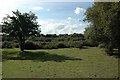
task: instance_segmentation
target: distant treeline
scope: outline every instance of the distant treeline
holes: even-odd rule
[[[45,34],[41,34],[38,36],[33,36],[29,37],[29,39],[27,40],[36,41],[46,42],[57,41],[71,41],[69,40],[75,41],[84,40],[84,35],[83,34],[79,34],[75,33],[73,34],[58,34],[60,35],[53,34],[49,34],[43,35]],[[7,36],[8,35],[3,35],[2,40],[3,41],[15,41],[17,40],[13,37]]]
[[[42,34],[38,36],[33,36],[29,37],[29,38],[25,43],[25,49],[50,49],[65,48],[72,48],[70,47],[78,48],[82,48],[82,46],[93,46],[89,44],[88,44],[86,40],[85,39],[83,34],[79,34],[75,33],[73,34],[62,34],[58,35],[54,34],[45,34],[47,35]],[[18,48],[19,46],[19,45],[15,38],[13,37],[8,37],[7,35],[3,35],[2,42],[3,40],[2,44],[2,48]]]

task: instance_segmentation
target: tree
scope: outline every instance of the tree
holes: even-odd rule
[[[24,51],[24,46],[25,42],[31,35],[35,35],[40,34],[40,30],[38,28],[39,26],[37,20],[36,22],[37,16],[35,16],[35,14],[31,12],[27,13],[21,13],[21,12],[17,10],[18,11],[12,11],[13,15],[12,16],[8,15],[6,15],[8,16],[3,18],[2,27],[2,32],[8,34],[9,36],[16,37],[14,38],[18,41],[19,45],[21,51]]]
[[[117,48],[120,53],[120,30],[119,32],[120,28],[120,14],[119,16],[120,12],[120,2],[115,2],[109,3],[105,2],[97,3],[97,2],[90,8],[88,8],[85,14],[86,15],[86,19],[85,20],[91,23],[92,27],[93,27],[91,32],[92,36],[93,34],[95,38],[96,36],[96,41],[101,42],[106,44],[107,48],[109,48],[111,52],[114,49],[112,48]],[[92,37],[91,35],[90,37]]]

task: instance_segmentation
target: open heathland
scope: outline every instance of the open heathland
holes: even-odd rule
[[[73,48],[69,48],[53,49],[49,49],[31,50],[25,50],[25,52],[20,54],[19,55],[19,50],[18,48],[12,49],[4,49],[2,50],[3,58],[3,70],[2,72],[3,78],[117,78],[118,76],[118,58],[117,58],[114,56],[109,56],[105,53],[104,49],[95,47],[84,47],[83,49]]]

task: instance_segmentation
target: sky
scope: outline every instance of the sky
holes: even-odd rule
[[[44,0],[47,2],[43,2],[40,0],[0,0],[0,23],[2,20],[4,16],[5,18],[6,14],[12,15],[12,11],[16,11],[17,9],[22,13],[31,11],[36,14],[38,18],[37,20],[39,25],[42,25],[38,28],[41,29],[41,34],[67,34],[80,33],[84,33],[85,28],[88,27],[89,23],[83,21],[83,20],[85,17],[85,15],[84,14],[87,8],[92,7],[93,3],[94,5],[93,1],[88,2],[84,2],[78,1],[80,2],[74,2],[70,1],[64,2],[64,0],[60,2],[53,0],[51,2]]]

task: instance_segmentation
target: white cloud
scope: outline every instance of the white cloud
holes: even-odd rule
[[[68,16],[67,20],[71,20],[73,18],[69,17]]]
[[[4,16],[5,18],[6,14],[10,14],[11,12],[12,11],[16,9],[17,5],[16,3],[15,5],[16,1],[15,0],[11,1],[12,0],[4,0],[0,1],[0,23],[2,20]]]
[[[7,14],[11,14],[13,12],[11,11],[16,11],[18,8],[19,10],[22,5],[22,9],[25,5],[30,4],[32,4],[36,1],[30,0],[0,0],[0,24],[2,21],[3,17],[7,16],[5,15]]]
[[[50,10],[51,9],[47,9],[48,13]]]
[[[52,22],[40,20],[38,20],[38,21],[41,26],[40,25],[41,31],[41,33],[44,34],[69,34],[78,33],[82,33],[85,31],[82,29],[85,29],[81,27],[84,25],[80,24],[76,24],[66,23],[61,22],[63,21],[59,22]],[[65,21],[64,20],[64,22],[65,22]]]
[[[74,24],[70,22],[74,22],[79,20],[76,20],[72,19],[74,18],[68,17],[66,21],[54,22],[52,19],[50,22],[48,21],[39,20],[39,24],[43,25],[41,27],[41,29],[42,33],[46,34],[50,33],[55,34],[62,34],[69,33],[67,34],[78,33],[83,33],[83,29],[81,27],[84,25],[80,24]],[[24,9],[22,9],[22,12],[24,10],[27,10],[27,8],[31,7],[26,5],[31,4],[33,4],[37,1],[31,0],[1,0],[0,5],[0,22],[3,20],[1,19],[7,15],[5,14],[11,14],[11,11],[15,11],[16,9],[21,10],[21,9],[21,5]],[[44,8],[40,6],[33,7],[34,10],[43,10],[50,11],[50,9],[44,9]],[[79,6],[78,9],[76,8],[77,11],[74,12],[78,14],[81,12],[79,11],[84,11],[84,9],[79,9]],[[67,22],[68,20],[68,24]]]
[[[86,10],[82,8],[78,7],[76,7],[74,11],[75,14],[80,14],[82,10],[84,13]]]
[[[44,8],[40,6],[37,6],[30,9],[37,10],[43,10]]]

